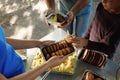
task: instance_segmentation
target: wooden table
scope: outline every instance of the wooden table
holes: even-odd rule
[[[82,62],[78,60],[77,61],[76,67],[74,75],[70,75],[60,74],[53,73],[51,72],[47,77],[45,80],[81,80],[81,78],[83,74],[86,70],[91,70],[101,76],[102,76],[108,80],[120,80],[120,68],[119,70],[120,66],[111,60],[108,59],[106,64],[104,68],[99,68],[86,63]],[[61,40],[65,38],[66,32],[62,31],[64,30],[58,29],[53,32],[47,35],[40,40],[57,40],[57,41]],[[32,49],[31,51],[29,48],[28,53],[28,54],[35,51],[37,49]],[[42,80],[40,79],[44,74],[40,76],[41,77],[36,80]],[[119,77],[119,79],[115,78],[118,77]]]

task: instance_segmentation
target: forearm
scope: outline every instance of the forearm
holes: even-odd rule
[[[52,9],[55,10],[55,0],[45,0],[46,6],[47,4],[48,9]]]
[[[14,49],[25,49],[37,47],[38,44],[42,44],[41,43],[40,41],[32,40],[20,40],[16,39],[6,38],[7,42],[8,43],[13,46]]]
[[[90,0],[77,0],[76,4],[72,7],[70,11],[72,12],[74,16],[81,10],[88,4]]]
[[[103,43],[91,41],[89,39],[87,46],[84,47],[86,48],[96,50],[101,52],[105,52],[110,48],[108,46]]]
[[[0,72],[0,80],[7,80],[7,78],[5,78]]]
[[[36,78],[40,75],[50,67],[49,64],[50,63],[46,63],[42,65],[41,66],[36,68],[32,70],[22,74],[9,79],[10,80],[35,80],[35,78]]]

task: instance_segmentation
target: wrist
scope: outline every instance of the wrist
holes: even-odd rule
[[[53,68],[52,67],[52,66],[50,62],[48,61],[46,61],[45,64],[47,69]]]
[[[44,64],[45,66],[46,64],[46,69],[49,69],[51,66],[47,60]]]
[[[75,15],[76,14],[72,11],[67,12],[74,17]]]
[[[37,46],[38,48],[43,44],[41,43],[43,42],[39,41],[36,40],[34,44],[36,48]]]
[[[71,11],[70,10],[67,14],[68,18],[67,17],[67,21],[70,25],[71,22],[74,18],[74,13]]]
[[[84,47],[88,45],[88,40],[86,39],[85,38]]]

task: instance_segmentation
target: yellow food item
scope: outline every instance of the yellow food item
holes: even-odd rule
[[[53,15],[48,19],[53,21],[56,22],[57,22],[57,16],[55,15]]]
[[[69,31],[67,29],[66,36],[68,35],[71,35]]]
[[[42,56],[39,52],[40,51],[38,51],[36,56],[35,56],[33,60],[32,65],[32,66],[30,67],[35,68],[39,66],[45,62],[45,61]]]
[[[76,61],[76,53],[74,53],[68,57],[65,61],[65,62],[60,65],[50,69],[53,71],[56,72],[68,73],[73,74],[75,69]],[[45,62],[45,60],[44,60],[42,55],[39,49],[37,52],[37,54],[34,58],[32,64],[32,66],[30,67],[34,68],[39,66]]]

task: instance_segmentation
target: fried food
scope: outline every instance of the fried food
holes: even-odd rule
[[[65,61],[65,62],[62,63],[62,64],[51,69],[53,72],[62,73],[73,74],[75,69],[76,63],[76,53],[74,52],[73,54],[68,57]],[[30,67],[35,68],[39,66],[45,62],[44,58],[41,53],[39,49],[37,52],[37,54],[34,58],[32,64],[32,66]],[[53,54],[55,54],[54,52]]]
[[[67,55],[73,53],[75,51],[73,46],[69,45],[66,40],[62,40],[58,42],[44,47],[41,49],[44,56],[46,60],[47,60],[54,55],[55,56]],[[54,53],[56,54],[53,54]],[[49,56],[48,57],[48,55],[49,55]]]
[[[79,54],[78,59],[82,61],[90,64],[98,67],[103,68],[105,66],[107,57],[106,58],[105,54],[102,53],[97,51],[86,49],[82,49],[81,53]]]
[[[94,73],[91,71],[86,71],[83,76],[82,79],[83,80],[107,80],[103,78],[95,73]]]

